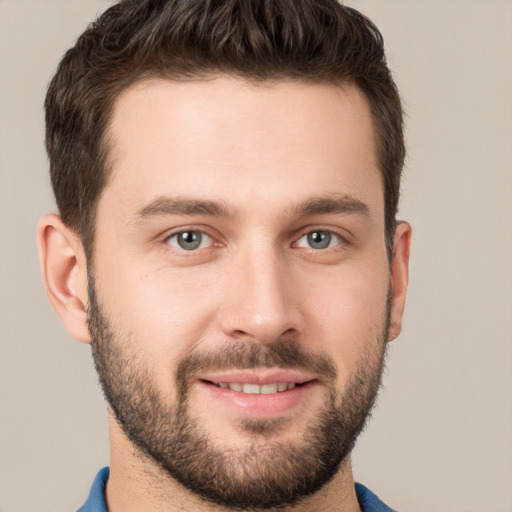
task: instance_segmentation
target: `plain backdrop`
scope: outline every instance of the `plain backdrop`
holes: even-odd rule
[[[371,17],[384,33],[389,61],[402,94],[407,114],[408,155],[400,217],[411,221],[414,230],[410,289],[403,334],[392,344],[383,390],[371,422],[354,451],[355,476],[398,510],[405,512],[512,512],[512,2],[508,0],[352,0],[348,2]],[[70,339],[47,302],[39,272],[34,227],[39,216],[54,209],[43,142],[43,99],[48,82],[61,56],[87,24],[109,3],[101,0],[0,0],[0,512],[70,512],[82,505],[97,469],[109,463],[105,407],[91,363],[89,348]]]

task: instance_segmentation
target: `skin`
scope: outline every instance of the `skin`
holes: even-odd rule
[[[329,356],[337,367],[336,390],[342,396],[358,364],[382,331],[390,292],[389,342],[400,333],[408,276],[410,225],[398,223],[391,262],[387,257],[384,233],[384,201],[382,180],[376,159],[372,120],[366,100],[356,87],[290,82],[251,84],[221,75],[210,80],[180,83],[157,79],[141,82],[124,91],[117,100],[110,129],[112,174],[97,206],[94,262],[96,290],[115,330],[141,342],[134,348],[152,369],[155,384],[164,400],[175,401],[177,392],[170,376],[177,362],[194,350],[220,349],[227,341],[270,345],[284,335],[295,338],[309,351]],[[135,450],[110,414],[111,472],[106,494],[110,512],[145,510],[222,510],[195,498]],[[41,219],[38,230],[42,268],[50,300],[72,337],[87,344],[91,341],[87,323],[87,262],[79,238],[53,214]],[[215,400],[198,383],[191,387],[190,413],[219,445],[243,450],[249,441],[240,428],[240,419],[281,418],[286,428],[275,429],[271,439],[296,443],[327,397],[321,378],[304,399],[276,414],[263,408],[248,413]],[[331,483],[292,510],[359,510],[353,487],[351,468],[348,459]],[[209,200],[226,207],[224,212],[172,211],[169,199],[190,201]],[[200,230],[208,235],[199,250],[184,251],[171,236],[182,230]],[[320,250],[308,246],[307,234],[316,230],[334,233],[330,247]],[[304,211],[301,207],[320,198],[330,200],[328,211]]]

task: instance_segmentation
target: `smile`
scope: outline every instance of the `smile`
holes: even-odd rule
[[[275,417],[302,408],[321,387],[318,376],[312,373],[302,370],[271,368],[259,368],[255,369],[233,369],[224,371],[207,373],[196,375],[195,380],[199,392],[205,394],[207,407],[212,406],[215,414],[224,414],[224,410],[230,410],[238,416],[257,418],[268,417]]]
[[[282,382],[276,383],[272,383],[261,385],[252,383],[224,382],[213,383],[218,387],[231,390],[237,392],[248,394],[272,394],[284,392],[295,388],[297,384],[295,382],[283,383]]]

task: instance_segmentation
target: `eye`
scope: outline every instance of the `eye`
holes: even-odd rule
[[[303,247],[317,250],[321,250],[330,248],[338,245],[342,242],[342,238],[337,234],[331,231],[323,230],[317,230],[304,234],[298,241],[296,245],[298,247]]]
[[[175,248],[187,251],[192,251],[209,247],[213,241],[211,237],[202,231],[189,230],[176,233],[167,238],[167,243]]]

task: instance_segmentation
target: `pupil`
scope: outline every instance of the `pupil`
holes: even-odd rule
[[[310,245],[314,248],[319,249],[323,249],[329,246],[331,239],[330,233],[324,232],[313,232],[308,235]]]
[[[184,249],[190,250],[199,247],[201,242],[201,238],[200,234],[193,232],[185,232],[180,235],[179,240],[179,245]]]

